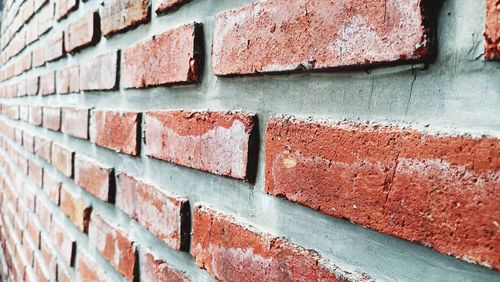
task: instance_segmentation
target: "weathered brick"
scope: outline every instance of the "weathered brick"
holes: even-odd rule
[[[54,71],[48,71],[40,76],[40,92],[42,96],[51,95],[51,94],[55,94],[55,75]]]
[[[28,121],[29,113],[29,106],[27,105],[20,105],[20,109],[19,107],[20,113],[20,119],[24,121]]]
[[[14,140],[17,144],[21,145],[24,143],[22,142],[23,136],[23,131],[21,129],[17,128],[13,129],[15,130],[15,136]]]
[[[46,235],[47,234],[42,233],[41,237],[40,250],[41,258],[43,258],[44,265],[45,265],[51,277],[55,277],[56,271],[60,270],[56,270],[57,264],[55,251],[50,247],[51,243],[49,243],[51,240],[50,234]]]
[[[172,281],[185,282],[191,281],[191,279],[183,272],[174,268],[168,264],[165,260],[157,258],[150,250],[141,254],[141,270],[140,272],[142,281],[147,281],[168,282]]]
[[[75,158],[75,180],[76,184],[103,201],[113,201],[112,197],[114,188],[112,185],[113,169],[98,163],[85,156],[77,154]]]
[[[90,110],[85,108],[63,107],[62,110],[62,122],[61,131],[67,134],[75,137],[84,139],[88,139],[88,134],[89,118]]]
[[[29,116],[28,121],[32,124],[37,126],[41,126],[43,121],[42,118],[42,107],[40,106],[29,106]]]
[[[32,51],[32,58],[33,62],[32,63],[33,67],[37,67],[42,66],[45,64],[45,49],[44,45],[40,45]]]
[[[493,246],[498,229],[493,223],[494,218],[500,218],[500,211],[497,207],[500,200],[500,194],[495,192],[500,185],[500,140],[492,138],[471,138],[464,136],[432,136],[413,130],[389,126],[367,125],[344,122],[326,124],[276,118],[269,123],[266,132],[266,192],[307,206],[329,215],[345,218],[378,231],[430,246],[438,251],[495,267],[500,267],[500,256]]]
[[[2,104],[1,106],[1,110],[2,114],[9,118],[14,120],[18,120],[19,118],[19,107],[18,105],[14,105]]]
[[[36,200],[36,214],[42,225],[46,231],[50,231],[51,227],[51,222],[52,216],[45,202],[41,201],[39,197]]]
[[[136,256],[135,246],[134,242],[128,239],[126,233],[122,228],[113,226],[99,215],[96,212],[92,212],[89,230],[89,238],[91,242],[94,242],[95,246],[117,271],[121,273],[127,280],[132,281],[134,277],[134,271]]]
[[[198,266],[204,268],[215,278],[220,281],[343,281],[341,274],[332,263],[323,259],[315,252],[296,245],[283,238],[276,237],[270,234],[260,232],[251,226],[241,224],[231,217],[203,206],[199,206],[195,208],[193,223],[192,253]]]
[[[23,146],[28,152],[33,153],[34,151],[34,136],[30,134],[26,131],[23,131]]]
[[[29,45],[38,39],[38,22],[35,20],[31,20],[26,26],[27,29],[26,34],[26,44]]]
[[[146,22],[150,20],[148,7],[150,2],[149,0],[105,0],[104,5],[101,11],[101,28],[103,36],[108,36],[118,32],[128,30]]]
[[[43,109],[42,113],[43,119],[43,127],[56,131],[59,131],[61,126],[61,108],[57,107],[48,107],[44,106]]]
[[[201,24],[188,24],[155,36],[150,40],[135,45],[124,50],[122,66],[121,82],[124,87],[129,88],[137,88],[162,85],[194,83],[199,80],[201,68]]]
[[[34,256],[34,267],[33,267],[36,277],[36,281],[41,282],[50,282],[51,277],[44,262],[42,257],[38,256]],[[55,276],[52,276],[53,277],[55,278]],[[55,274],[56,273],[52,274],[55,275]]]
[[[189,243],[188,239],[189,233],[188,227],[189,213],[188,201],[184,198],[178,198],[170,196],[155,186],[146,184],[131,176],[123,173],[118,175],[118,185],[116,193],[116,206],[121,209],[132,218],[137,221],[157,237],[176,250],[187,249]]]
[[[432,37],[427,24],[426,12],[431,8],[426,1],[414,0],[380,0],[372,1],[368,4],[363,0],[331,1],[302,1],[268,0],[249,4],[238,9],[222,12],[217,16],[213,38],[212,61],[215,75],[231,75],[304,70],[321,70],[342,67],[352,67],[388,63],[406,63],[425,60],[429,58],[432,52]]]
[[[91,213],[92,209],[89,203],[82,198],[69,191],[69,189],[64,183],[60,191],[60,208],[66,215],[75,225],[78,229],[85,233],[87,232]]]
[[[64,259],[67,264],[71,266],[74,264],[74,258],[76,250],[76,242],[74,238],[70,234],[67,229],[67,227],[57,220],[53,220],[50,233],[51,235],[51,240],[54,244],[61,255]]]
[[[56,19],[59,20],[66,18],[69,13],[77,9],[78,7],[79,1],[77,0],[57,0],[56,3]]]
[[[54,204],[59,205],[60,201],[60,197],[61,183],[56,177],[56,176],[46,171],[45,172],[43,176],[43,189],[48,197]]]
[[[57,144],[53,143],[52,145],[51,160],[52,165],[67,177],[73,177],[73,161],[75,152],[69,149]]]
[[[44,50],[46,51],[45,56],[45,60],[48,62],[56,60],[63,57],[65,54],[64,45],[64,32],[60,32],[56,34],[53,34],[46,42],[46,46],[48,47]]]
[[[39,248],[40,240],[40,229],[36,223],[32,222],[31,218],[30,221],[27,225],[26,227],[27,233],[28,233],[30,238],[34,244],[35,249],[37,249]]]
[[[139,152],[140,138],[140,132],[139,127],[141,114],[134,112],[119,112],[115,111],[93,110],[92,117],[90,135],[91,141],[100,146],[114,150],[118,152],[128,154],[133,156],[137,156]]]
[[[32,179],[34,183],[40,187],[42,187],[43,175],[44,174],[43,171],[42,167],[30,160],[28,166],[29,164],[29,168],[28,169],[30,178]]]
[[[31,76],[26,79],[26,91],[27,95],[33,96],[38,94],[39,84],[39,77],[37,76]]]
[[[176,8],[186,3],[192,1],[190,0],[160,0],[156,9],[156,13],[159,14],[165,13],[171,11]]]
[[[78,274],[82,282],[86,282],[101,281],[106,281],[109,279],[100,266],[91,255],[81,248],[78,248]]]
[[[54,4],[49,2],[49,4],[44,6],[37,14],[36,19],[38,19],[38,34],[39,36],[45,33],[49,30],[51,29],[54,24]]]
[[[486,25],[484,33],[485,45],[485,58],[488,60],[500,60],[500,2],[497,0],[486,0]]]
[[[256,116],[246,113],[213,112],[166,111],[148,112],[145,116],[145,147],[146,155],[155,158],[213,173],[240,179],[252,180],[252,152],[256,142],[255,138]]]
[[[114,52],[107,53],[93,58],[86,62],[81,64],[80,69],[80,90],[110,90],[118,88],[118,64],[119,52],[114,51]]]
[[[79,78],[80,80],[79,65],[74,65],[57,71],[56,78],[57,93],[63,94],[79,92],[80,83]]]
[[[48,162],[50,162],[51,147],[52,142],[50,140],[37,136],[35,136],[35,154],[37,155]]]
[[[17,84],[17,97],[22,97],[27,96],[26,82],[27,81],[23,80],[18,83]]]
[[[89,46],[94,45],[100,40],[100,32],[99,13],[97,11],[86,14],[68,25],[65,31],[64,44],[65,50],[68,52],[74,52]]]

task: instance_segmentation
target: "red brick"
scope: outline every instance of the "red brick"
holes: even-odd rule
[[[67,134],[75,137],[84,139],[88,139],[89,114],[90,113],[89,109],[84,108],[66,107],[62,107],[62,122],[61,131]]]
[[[35,136],[35,153],[36,155],[50,163],[51,146],[52,142],[51,141],[41,137],[37,136]]]
[[[95,161],[81,155],[77,154],[75,158],[75,182],[81,187],[98,198],[104,201],[108,201],[112,202],[113,199],[111,198],[114,187],[111,186],[112,182],[113,173],[113,169],[105,166],[96,162]]]
[[[121,209],[132,218],[137,221],[157,237],[168,245],[176,250],[185,250],[188,246],[188,231],[189,209],[187,199],[170,196],[155,186],[144,183],[133,177],[123,173],[118,175],[118,187],[116,193],[116,206]]]
[[[45,60],[48,62],[56,60],[65,56],[65,52],[63,44],[64,44],[64,32],[60,32],[56,34],[51,36],[47,41],[46,39],[47,48],[44,50],[46,51],[45,56]]]
[[[40,92],[42,96],[51,95],[51,94],[55,94],[55,73],[52,71],[50,71],[45,73],[40,76]]]
[[[60,201],[60,197],[61,183],[56,177],[56,176],[46,171],[45,172],[43,176],[43,189],[48,197],[54,204],[59,205]]]
[[[46,204],[38,198],[36,200],[36,214],[42,225],[46,231],[50,231],[51,227],[51,220],[52,216]],[[40,245],[43,246],[43,244]]]
[[[23,146],[28,152],[33,153],[34,151],[34,136],[25,131],[23,131]]]
[[[59,131],[61,126],[61,108],[57,107],[45,107],[44,105],[43,110],[43,127],[56,131]]]
[[[64,45],[67,52],[74,52],[89,46],[94,45],[99,41],[100,37],[99,14],[96,10],[95,12],[91,12],[80,18],[68,25],[65,31]]]
[[[35,2],[34,1],[30,1],[28,0],[27,2],[26,0],[21,8],[20,13],[21,17],[22,15],[23,22],[27,22],[34,14],[34,6]]]
[[[41,238],[40,250],[41,258],[43,258],[44,265],[45,265],[51,277],[55,277],[55,272],[60,271],[61,267],[57,270],[56,271],[57,265],[55,252],[49,247],[52,244],[49,244],[52,238],[48,237],[43,232]]]
[[[58,266],[57,269],[57,281],[60,282],[71,282],[73,281],[71,277],[67,271],[61,266]],[[94,272],[97,271],[97,268],[94,268]],[[105,281],[103,280],[99,280],[100,281]],[[98,280],[94,280],[94,281],[98,281]],[[77,251],[80,252],[80,250]],[[79,255],[78,255],[79,257],[81,256]]]
[[[56,82],[57,88],[57,93],[63,94],[79,92],[80,81],[79,80],[80,73],[79,72],[79,65],[74,65],[69,67],[68,67],[61,70],[57,71],[56,77],[57,83]]]
[[[27,96],[26,87],[26,82],[27,81],[23,80],[18,83],[17,84],[17,97],[22,97]]]
[[[20,119],[24,121],[28,121],[29,113],[29,106],[27,105],[20,105]]]
[[[213,68],[216,75],[231,75],[304,70],[321,70],[342,67],[352,67],[388,63],[403,63],[426,60],[431,54],[431,36],[426,25],[425,15],[428,8],[426,2],[418,0],[382,0],[372,1],[368,4],[363,0],[331,1],[299,1],[271,0],[252,3],[241,8],[220,13],[216,19],[213,44],[212,57]]]
[[[60,208],[66,215],[75,225],[79,230],[86,233],[88,229],[89,219],[90,221],[90,215],[92,210],[90,204],[78,196],[69,191],[65,184],[63,184],[60,193]]]
[[[104,272],[94,258],[85,251],[79,247],[78,252],[78,274],[82,282],[107,281],[109,278]]]
[[[132,281],[134,277],[134,268],[136,259],[135,246],[134,242],[128,239],[124,230],[119,227],[114,227],[95,212],[92,212],[89,230],[89,240],[94,243],[97,249],[110,262],[113,267],[130,281]]]
[[[192,0],[161,0],[158,5],[156,9],[156,13],[159,14],[165,13],[171,11],[176,8]]]
[[[91,124],[92,124],[90,137],[92,142],[93,142],[100,146],[122,153],[128,154],[133,156],[137,156],[139,152],[140,138],[140,132],[139,127],[141,114],[134,112],[101,111],[94,110],[93,112]]]
[[[270,234],[260,232],[251,226],[245,226],[239,223],[233,218],[205,207],[196,207],[194,212],[192,253],[198,266],[205,269],[215,278],[220,281],[344,281],[344,279],[335,277],[341,273],[335,273],[336,267],[331,263],[323,259],[315,252],[296,245],[283,238],[276,237]]]
[[[192,83],[197,82],[199,79],[201,68],[201,24],[188,24],[155,36],[150,40],[135,45],[124,50],[122,66],[121,82],[124,87],[129,88],[138,88],[151,86]]]
[[[35,12],[36,12],[43,6],[44,6],[45,3],[49,2],[49,0],[35,0]]]
[[[35,20],[31,20],[26,26],[27,31],[26,32],[26,44],[29,45],[38,39],[38,22]]]
[[[33,182],[40,187],[42,187],[43,171],[42,167],[30,160],[29,162],[29,166],[28,171],[29,169],[29,175]]]
[[[37,249],[39,248],[40,240],[40,229],[39,229],[37,224],[36,224],[30,220],[29,224],[27,224],[26,229],[29,236],[33,243],[34,243],[35,249]]]
[[[39,36],[45,33],[49,30],[51,29],[54,24],[54,7],[53,3],[49,3],[49,5],[44,6],[37,14],[36,19],[38,19],[38,32]]]
[[[500,4],[499,0],[486,0],[486,25],[484,33],[485,45],[485,58],[488,60],[500,60]]]
[[[14,120],[18,120],[19,118],[19,106],[17,105],[12,105],[2,104],[1,107],[2,114],[9,118]]]
[[[48,272],[47,267],[40,256],[36,256],[34,260],[34,271],[35,273],[37,278],[36,281],[41,282],[49,282],[51,278],[50,274]]]
[[[191,279],[183,272],[172,267],[164,260],[157,258],[152,252],[148,251],[143,253],[141,257],[141,277],[142,281],[147,281],[168,282],[172,281],[185,282],[191,281]]]
[[[76,243],[72,236],[69,233],[66,227],[62,225],[62,223],[57,220],[53,220],[52,223],[51,230],[50,235],[51,233],[51,240],[68,265],[72,266],[74,261],[73,258],[75,254],[76,248]]]
[[[500,254],[494,250],[495,240],[498,229],[492,221],[500,216],[498,205],[500,194],[495,192],[500,185],[500,143],[498,139],[488,138],[475,139],[464,136],[430,136],[425,133],[388,126],[366,125],[344,122],[327,124],[292,121],[276,118],[269,123],[266,133],[266,191],[270,194],[286,198],[329,215],[345,218],[378,231],[430,246],[438,251],[480,263],[484,263],[500,270]]]
[[[45,64],[45,47],[42,45],[39,46],[33,50],[32,56],[33,64],[32,62],[33,67],[37,67],[42,66]]]
[[[145,150],[147,156],[221,175],[248,180],[252,178],[250,164],[254,162],[248,159],[252,157],[255,138],[256,116],[246,113],[212,112],[163,111],[165,112],[148,112],[145,117]]]
[[[117,52],[111,52],[96,57],[80,65],[80,90],[112,90],[118,87],[118,56]]]
[[[29,106],[29,116],[28,121],[32,124],[37,126],[41,126],[42,124],[42,107],[40,106]]]
[[[71,150],[60,145],[54,143],[52,144],[51,161],[52,165],[67,177],[73,177],[73,161],[75,153]]]
[[[67,17],[68,14],[72,11],[76,10],[78,7],[78,0],[57,0],[56,3],[56,20],[60,20]]]
[[[38,94],[39,84],[39,77],[37,76],[31,76],[26,79],[26,91],[27,95],[33,96]]]
[[[128,30],[146,22],[150,20],[148,7],[150,2],[149,0],[105,0],[103,9],[101,11],[101,28],[103,36],[108,36],[118,32]]]
[[[23,131],[21,129],[15,128],[15,139],[14,139],[17,144],[22,145]]]

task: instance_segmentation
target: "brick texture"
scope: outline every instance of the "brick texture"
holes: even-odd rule
[[[142,254],[141,259],[141,276],[144,281],[149,281],[168,282],[172,281],[187,282],[192,280],[184,273],[176,269],[171,266],[164,260],[158,258],[151,252],[149,251]]]
[[[56,131],[59,131],[61,127],[61,109],[57,107],[43,107],[42,113],[43,115],[43,127]]]
[[[236,178],[248,180],[252,178],[251,170],[252,162],[250,157],[255,141],[253,132],[256,120],[255,115],[243,113],[208,112],[167,111],[163,112],[148,112],[145,116],[145,147],[146,155],[152,157],[163,160],[213,173]]]
[[[474,139],[463,136],[429,136],[417,131],[400,129],[396,127],[356,124],[347,122],[324,124],[293,121],[277,118],[270,122],[266,131],[266,192],[279,196],[334,216],[345,218],[378,231],[427,245],[441,252],[494,266],[499,266],[500,258],[494,247],[496,228],[493,221],[500,216],[500,212],[496,207],[500,199],[496,190],[500,184],[498,173],[500,169],[500,140],[488,138]]]
[[[52,143],[51,161],[52,165],[67,177],[73,177],[73,164],[75,152],[72,150],[58,144]]]
[[[190,0],[161,0],[158,5],[156,9],[156,13],[158,14],[165,13],[171,11],[176,8],[186,3],[192,1]]]
[[[46,51],[45,56],[45,60],[48,62],[53,61],[59,59],[65,55],[64,45],[64,34],[65,33],[61,32],[51,37],[47,44],[47,48],[44,50]]]
[[[149,11],[148,7],[151,2],[148,0],[105,0],[103,8],[101,12],[101,28],[103,36],[108,36],[118,32],[127,30],[149,21]]]
[[[92,194],[98,198],[104,201],[112,201],[113,191],[112,181],[113,169],[102,165],[87,157],[77,154],[75,158],[75,180],[76,184],[82,187],[88,192]]]
[[[88,139],[89,116],[90,112],[89,109],[82,108],[68,107],[64,107],[62,110],[62,120],[61,131],[67,134],[75,137],[84,139]]]
[[[253,3],[237,9],[220,13],[217,17],[214,35],[212,58],[214,72],[218,75],[231,75],[304,70],[316,70],[397,62],[423,61],[430,55],[432,42],[425,24],[425,1],[414,0],[408,1],[397,0],[383,1],[373,1],[368,5],[362,0],[336,1],[300,1],[270,0]]]
[[[486,0],[486,25],[484,33],[485,45],[485,58],[488,60],[500,60],[500,2],[497,0]]]
[[[60,192],[60,205],[61,209],[66,215],[75,225],[77,228],[83,232],[87,232],[90,219],[91,212],[92,210],[90,204],[81,198],[69,191],[68,187],[66,185],[62,185]]]
[[[60,20],[64,18],[71,12],[77,9],[78,7],[78,0],[57,0],[56,3],[56,20]]]
[[[151,39],[124,50],[123,55],[121,82],[124,88],[138,88],[163,85],[193,83],[199,80],[201,68],[201,60],[200,56],[201,48],[200,38],[201,29],[201,25],[197,24],[189,24],[166,32],[156,36]],[[149,60],[153,57],[158,60]]]
[[[87,14],[68,25],[65,31],[64,45],[67,52],[74,52],[84,48],[95,44],[99,41],[100,37],[100,27],[99,12],[91,12]]]
[[[80,70],[80,90],[110,90],[115,89],[118,85],[118,56],[117,52],[110,52],[112,53],[103,54],[96,57],[81,65]]]
[[[57,71],[56,76],[56,81],[57,93],[62,94],[79,92],[80,84],[80,80],[79,65],[74,65]]]
[[[72,266],[74,262],[74,258],[76,250],[75,238],[74,240],[67,230],[67,226],[65,226],[57,220],[53,220],[51,227],[51,240],[55,245],[58,251],[62,256],[64,258],[64,262],[68,265]]]
[[[95,110],[92,114],[91,141],[98,145],[122,153],[137,156],[139,152],[140,138],[140,133],[139,126],[141,121],[141,117],[140,113],[132,112],[100,111]]]

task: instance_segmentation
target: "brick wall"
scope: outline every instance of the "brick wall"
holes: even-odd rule
[[[2,281],[494,281],[500,278],[500,67],[499,1],[440,1],[400,0],[378,1],[232,0],[6,0],[3,7],[0,43],[0,270]]]

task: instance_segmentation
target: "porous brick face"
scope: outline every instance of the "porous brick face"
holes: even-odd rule
[[[0,16],[0,281],[16,281],[350,281],[500,281],[500,120],[499,15],[500,0],[467,1],[397,0],[246,0],[242,1],[182,0],[3,0]]]

